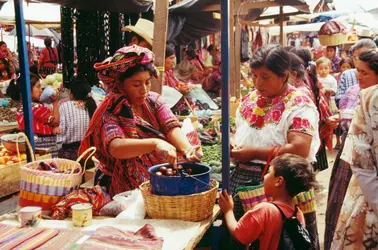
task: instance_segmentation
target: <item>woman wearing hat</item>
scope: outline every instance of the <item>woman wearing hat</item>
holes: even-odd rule
[[[80,146],[79,154],[91,146],[97,147],[96,157],[100,162],[95,178],[95,183],[106,187],[111,196],[129,190],[135,189],[143,182],[149,179],[148,167],[167,162],[174,165],[178,158],[185,158],[189,161],[199,161],[202,155],[199,144],[198,138],[194,135],[188,140],[181,130],[179,122],[162,100],[161,96],[150,91],[151,85],[151,79],[157,72],[153,65],[154,55],[150,50],[135,45],[129,47],[125,47],[118,50],[113,57],[107,59],[103,62],[95,64],[99,79],[105,83],[110,91],[106,98],[93,116],[86,134]],[[190,139],[197,146],[191,146]]]

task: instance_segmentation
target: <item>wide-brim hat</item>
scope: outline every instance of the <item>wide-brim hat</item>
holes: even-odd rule
[[[188,60],[182,60],[177,66],[174,71],[175,76],[180,80],[183,81],[188,81],[196,67]]]
[[[153,43],[153,37],[154,27],[154,23],[148,20],[141,18],[137,21],[137,22],[135,26],[130,25],[122,28],[122,31],[126,31],[133,32],[137,34],[147,41],[152,47]]]

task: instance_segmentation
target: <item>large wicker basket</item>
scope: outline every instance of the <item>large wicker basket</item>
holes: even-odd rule
[[[187,221],[193,221],[193,222],[205,220],[212,215],[216,199],[217,192],[219,184],[216,180],[211,180],[211,189],[201,193],[183,196],[162,196],[151,194],[151,185],[149,181],[142,183],[139,187],[142,193],[146,210],[149,217],[155,219],[177,219]]]
[[[321,45],[324,46],[335,46],[343,44],[345,44],[348,40],[347,34],[343,33],[337,33],[339,34],[327,35],[319,35],[319,40]]]
[[[85,171],[87,160],[94,154],[96,150],[94,147],[87,150],[80,156],[76,162],[71,160],[56,158],[45,160],[42,161],[54,162],[59,170],[68,171],[66,170],[71,169],[72,174],[55,173],[48,171],[41,171],[36,169],[42,160],[36,161],[29,142],[27,138],[22,132],[18,134],[25,137],[32,158],[32,162],[28,163],[20,168],[20,176],[21,174],[19,208],[29,206],[38,206],[42,208],[44,214],[50,215],[52,207],[56,204],[68,194],[75,189],[79,188],[82,181],[82,177]],[[79,163],[81,159],[87,155],[89,153],[90,153],[85,162],[83,168]],[[73,173],[77,167],[80,171],[77,173]],[[19,155],[18,145],[17,143],[17,150]]]

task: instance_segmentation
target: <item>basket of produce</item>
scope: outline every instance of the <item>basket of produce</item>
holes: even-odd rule
[[[151,190],[153,194],[167,196],[188,195],[203,192],[208,190],[211,188],[210,184],[210,176],[211,168],[205,165],[196,163],[181,163],[176,166],[173,166],[169,164],[162,164],[154,166],[149,168],[150,176]]]
[[[318,33],[319,37],[319,40],[322,46],[335,46],[346,43],[348,38],[348,36],[346,30],[347,30],[345,26],[339,22],[334,20],[331,20],[322,25]]]
[[[32,162],[28,163],[20,169],[21,178],[20,187],[20,196],[19,207],[32,206],[37,206],[42,207],[43,212],[50,215],[52,206],[56,204],[68,194],[72,191],[80,186],[88,159],[95,153],[96,149],[92,147],[86,151],[75,161],[64,159],[56,158],[45,160],[36,161],[29,142],[26,136],[22,133],[20,133],[25,139],[32,157]],[[85,157],[89,153],[90,153],[85,162],[83,168],[79,163],[81,159]]]
[[[189,195],[167,196],[156,195],[152,193],[150,181],[145,182],[140,185],[140,189],[143,197],[146,210],[149,217],[155,219],[177,219],[187,221],[193,221],[193,222],[205,220],[212,215],[216,199],[219,184],[214,180],[210,180],[210,189],[206,191],[199,193]]]

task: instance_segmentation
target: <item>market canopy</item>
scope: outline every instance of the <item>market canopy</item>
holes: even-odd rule
[[[98,10],[107,11],[125,13],[142,13],[148,11],[152,7],[154,0],[110,0],[106,1],[102,0],[31,0],[34,2],[38,2],[58,4],[66,7],[82,9],[87,10],[93,10],[100,11]]]

